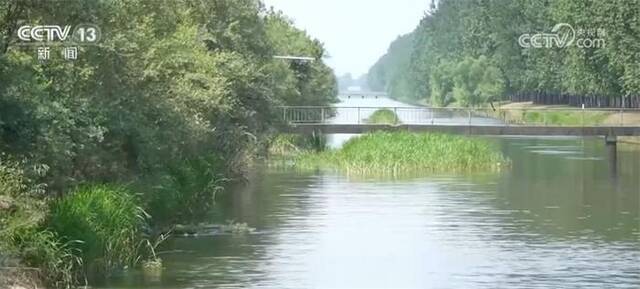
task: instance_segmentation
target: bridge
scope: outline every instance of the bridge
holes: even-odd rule
[[[346,107],[342,106],[326,107],[302,106],[280,107],[284,124],[280,131],[285,133],[302,134],[320,133],[325,134],[358,134],[376,131],[399,131],[443,133],[469,135],[512,136],[558,136],[603,137],[606,144],[611,174],[617,176],[617,141],[619,136],[640,136],[640,109],[587,109],[565,108],[533,109],[496,109],[417,107],[413,106],[397,107]],[[373,114],[382,110],[393,116],[383,124],[378,120],[372,119]]]
[[[343,107],[289,106],[280,108],[285,125],[281,130],[286,133],[309,134],[314,132],[328,134],[358,134],[375,131],[397,131],[430,132],[473,135],[544,136],[605,136],[607,141],[615,143],[617,136],[640,136],[640,125],[633,122],[640,118],[640,109],[579,109],[575,108],[525,109],[496,109],[416,107],[412,106],[400,107]],[[370,119],[373,114],[381,109],[392,113],[396,116],[390,123],[380,123]],[[573,115],[573,119],[560,119],[564,114]]]
[[[339,96],[340,95],[347,98],[347,99],[356,98],[376,98],[374,99],[383,98],[387,98],[388,96],[389,95],[385,92],[367,91],[346,91],[344,92],[340,92]]]

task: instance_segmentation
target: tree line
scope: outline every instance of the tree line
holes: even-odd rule
[[[88,184],[117,184],[135,192],[135,198],[123,197],[122,202],[133,200],[149,214],[151,225],[158,227],[187,220],[207,210],[212,203],[213,194],[225,181],[242,175],[250,160],[264,152],[280,122],[279,105],[328,105],[336,100],[337,86],[333,72],[322,60],[327,55],[322,43],[298,29],[286,15],[265,7],[261,0],[152,0],[56,1],[10,0],[0,2],[0,188],[0,255],[12,253],[29,265],[48,269],[46,278],[60,282],[63,268],[76,268],[62,261],[51,268],[53,254],[40,253],[45,242],[53,247],[50,252],[62,252],[62,245],[77,236],[65,235],[67,231],[81,234],[74,228],[88,216],[55,217],[55,204],[82,202],[80,197],[62,202],[71,192]],[[25,25],[74,25],[91,23],[101,28],[102,40],[96,45],[78,46],[78,60],[64,60],[52,45],[50,60],[38,60],[35,46],[22,45],[16,35],[18,27]],[[274,55],[300,55],[315,58],[310,62],[275,59]],[[27,212],[46,212],[39,218],[24,218]],[[102,225],[91,223],[84,230],[96,230]],[[89,195],[106,189],[86,189]],[[104,233],[90,232],[96,239]],[[100,250],[94,257],[105,259]],[[85,266],[93,260],[84,260]]]
[[[398,98],[427,101],[434,105],[447,105],[453,103],[464,105],[476,105],[496,100],[531,101],[544,104],[564,104],[593,107],[640,107],[640,0],[610,1],[580,0],[531,0],[441,0],[434,3],[415,30],[392,43],[388,52],[369,71],[370,85],[384,88]],[[567,46],[552,43],[551,47],[521,46],[521,36],[543,33],[552,34],[555,26],[563,23],[571,25],[572,31],[565,27],[556,31],[559,37],[575,37],[574,42]]]

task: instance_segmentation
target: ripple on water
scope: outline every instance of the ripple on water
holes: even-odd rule
[[[234,219],[258,228],[260,235],[236,237],[230,235],[171,240],[168,249],[186,250],[164,256],[166,270],[162,282],[153,288],[485,288],[640,288],[640,193],[629,190],[613,190],[606,186],[608,175],[597,163],[568,160],[559,155],[542,157],[529,150],[553,150],[583,154],[581,146],[570,140],[549,140],[548,144],[530,145],[539,141],[519,139],[506,145],[519,147],[511,156],[516,163],[513,170],[494,176],[451,176],[384,181],[358,181],[335,174],[321,173],[309,175],[285,172],[269,172],[249,191],[236,195],[233,203],[220,208],[223,219]],[[637,180],[621,177],[619,185],[639,184]],[[574,143],[561,149],[553,146],[558,142]],[[586,156],[601,157],[602,153],[588,152]],[[121,287],[149,288],[145,285]]]

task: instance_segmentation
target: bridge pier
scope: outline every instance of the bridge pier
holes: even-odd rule
[[[608,157],[609,169],[610,175],[612,179],[617,179],[617,137],[618,136],[609,134],[605,138],[605,144],[607,152]]]

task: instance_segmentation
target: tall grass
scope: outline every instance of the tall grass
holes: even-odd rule
[[[68,242],[61,241],[57,234],[43,228],[46,211],[46,206],[41,196],[42,186],[34,184],[28,179],[18,163],[4,161],[0,158],[0,257],[6,257],[18,260],[17,268],[15,268],[9,279],[15,278],[17,282],[25,282],[37,284],[41,281],[55,288],[69,288],[77,282],[77,269],[82,262]],[[0,283],[0,287],[12,285]],[[37,280],[19,280],[24,278]]]
[[[310,151],[319,152],[324,151],[327,147],[327,139],[326,135],[314,132],[310,135],[282,134],[276,135],[269,144],[269,156],[291,156]]]
[[[604,112],[599,112],[565,111],[550,111],[544,112],[532,111],[528,112],[524,111],[522,114],[522,118],[525,123],[556,125],[578,126],[583,125],[598,125],[602,124],[609,114]]]
[[[224,184],[228,181],[225,177],[224,161],[215,156],[210,156],[193,159],[170,165],[158,175],[150,178],[138,185],[140,191],[146,192],[146,208],[152,217],[151,221],[154,226],[161,227],[178,223],[190,222],[204,216],[214,203],[216,194],[224,189]]]
[[[594,111],[566,110],[568,111],[559,110],[555,111],[551,110],[546,111],[526,110],[500,110],[494,115],[511,123],[545,125],[563,125],[565,126],[600,125],[604,124],[606,119],[612,114],[608,112],[598,111]]]
[[[85,275],[106,276],[118,269],[136,264],[144,257],[150,257],[155,261],[159,260],[155,255],[154,248],[148,246],[148,226],[149,216],[141,206],[154,211],[158,225],[164,225],[208,211],[224,179],[225,162],[215,157],[202,157],[167,166],[163,173],[147,182],[136,182],[136,191],[144,192],[144,204],[129,190],[121,186],[99,185],[79,187],[59,199],[48,201],[42,199],[41,188],[30,183],[18,165],[6,166],[0,161],[0,257],[14,257],[22,262],[53,288],[64,288],[74,285],[83,280]]]
[[[54,232],[34,226],[18,226],[12,228],[11,235],[12,250],[17,253],[24,264],[34,268],[25,268],[24,270],[35,271],[39,279],[50,285],[54,288],[72,288],[80,279],[79,270],[82,264],[82,259],[76,254],[78,253],[73,247],[74,242],[63,242]]]
[[[399,124],[400,122],[399,118],[395,112],[389,109],[384,108],[382,109],[376,110],[365,122],[369,124]]]
[[[138,205],[133,195],[127,189],[117,186],[98,185],[79,188],[51,205],[48,223],[50,230],[56,233],[65,242],[71,242],[71,248],[76,251],[85,263],[85,269],[90,269],[92,273],[108,274],[116,269],[136,263],[139,257],[138,249],[143,239],[142,230],[146,224],[147,215]]]
[[[508,162],[495,147],[483,140],[442,134],[419,134],[404,132],[378,132],[351,139],[341,149],[317,154],[302,154],[295,159],[295,167],[307,168],[320,166],[359,174],[394,174],[404,172],[418,172],[422,171],[435,172],[470,171],[477,170],[497,170]]]

